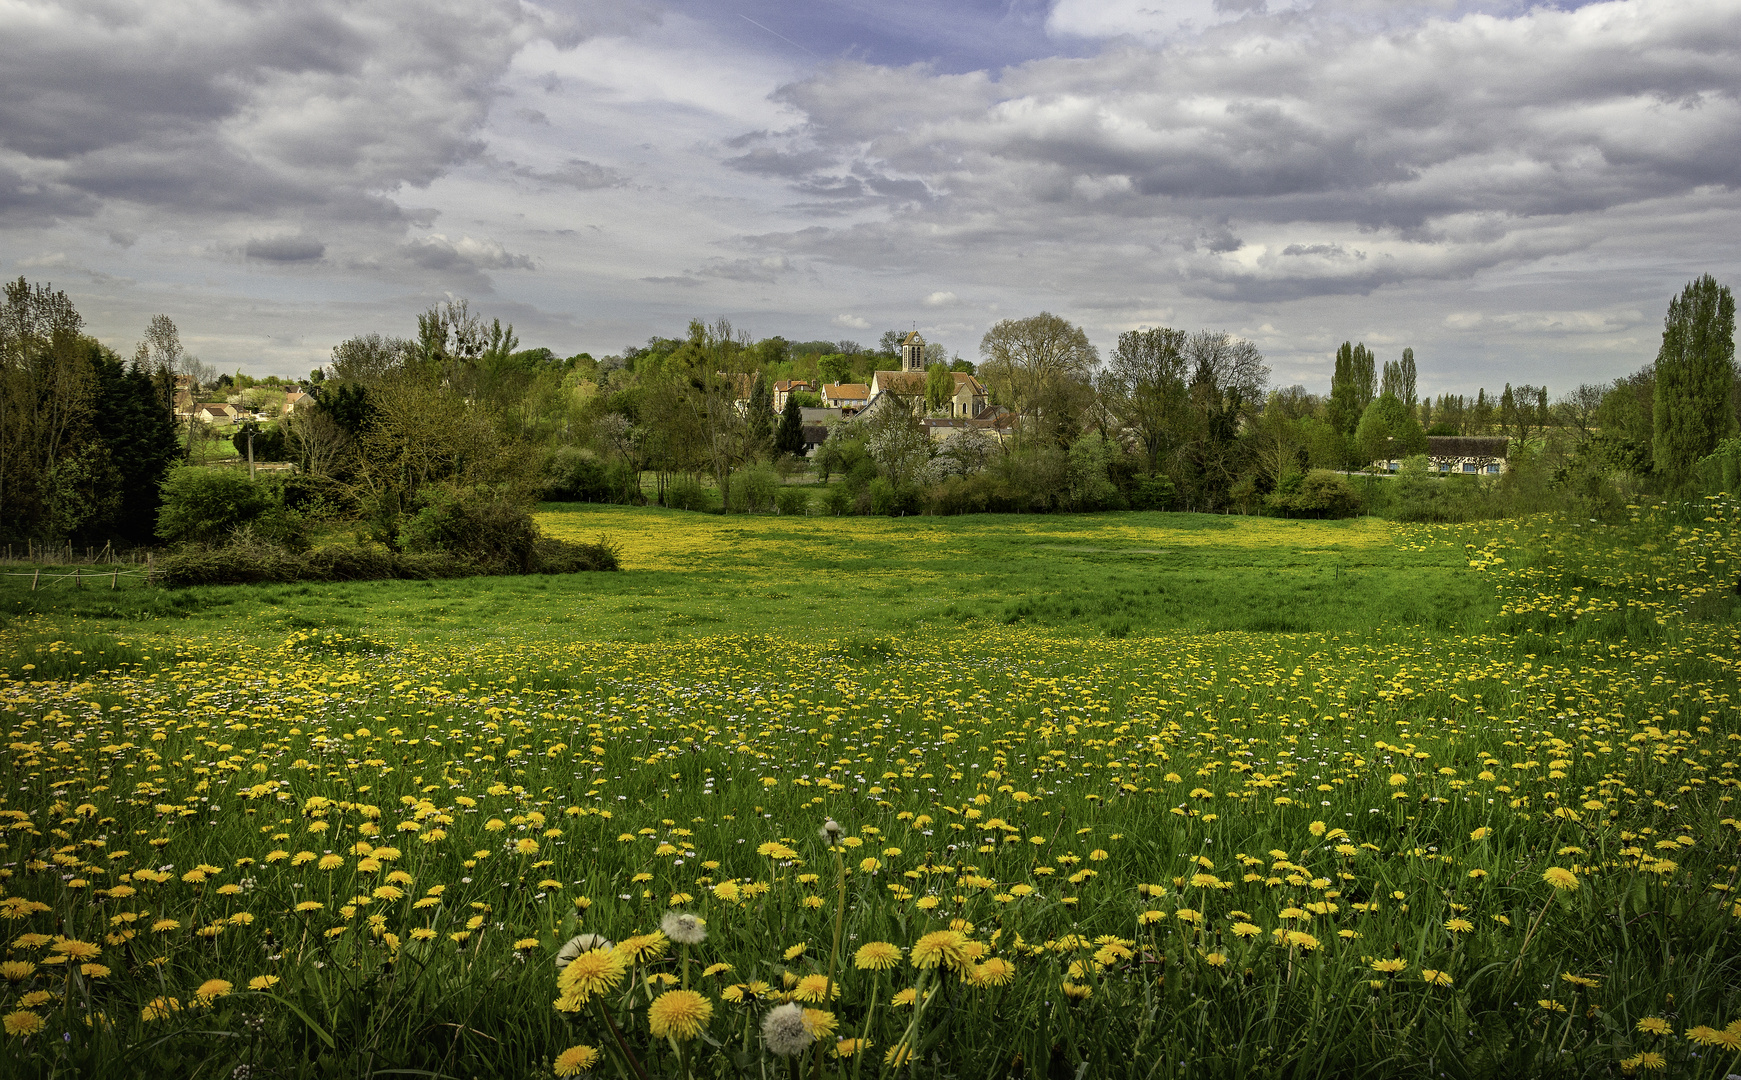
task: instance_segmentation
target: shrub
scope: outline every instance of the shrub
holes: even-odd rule
[[[809,512],[810,494],[801,488],[784,486],[779,489],[775,497],[777,512],[782,515],[803,515]]]
[[[1270,498],[1271,508],[1287,516],[1324,517],[1345,517],[1357,513],[1361,505],[1359,497],[1345,476],[1323,469],[1314,469],[1304,475],[1291,474],[1283,478]]]
[[[773,468],[764,464],[753,464],[740,471],[731,487],[731,497],[732,509],[739,512],[765,512],[773,509],[775,496],[780,487],[780,478]]]
[[[673,478],[665,489],[664,505],[671,508],[693,511],[698,511],[707,509],[711,501],[706,487],[698,480],[692,476],[683,475]]]
[[[253,521],[265,511],[272,502],[269,490],[251,481],[242,473],[186,466],[172,469],[161,485],[162,499],[157,518],[157,535],[168,543],[218,543],[239,527]]]
[[[854,498],[852,492],[842,485],[836,485],[828,488],[824,491],[822,502],[827,513],[836,516],[840,516],[852,509]]]
[[[533,569],[538,534],[526,503],[504,492],[484,488],[456,489],[444,486],[431,486],[418,493],[423,506],[400,526],[397,539],[405,551],[412,554],[442,553],[475,562],[483,569],[528,572]]]
[[[900,516],[919,513],[922,506],[922,497],[918,489],[911,485],[899,485],[884,477],[878,477],[870,483],[868,490],[870,514]]]
[[[1137,480],[1129,495],[1130,506],[1134,510],[1168,510],[1173,505],[1176,495],[1176,486],[1171,478],[1162,474],[1141,477]]]
[[[543,498],[550,501],[576,501],[599,502],[609,500],[609,481],[603,464],[591,452],[574,447],[564,446],[554,451],[545,462],[543,473]]]

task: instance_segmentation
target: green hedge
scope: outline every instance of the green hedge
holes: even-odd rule
[[[299,553],[268,544],[239,543],[221,547],[185,550],[157,560],[155,577],[170,587],[201,585],[451,578],[479,575],[529,573],[553,574],[620,569],[617,550],[606,540],[589,544],[539,538],[530,567],[488,562],[442,553],[402,553],[348,546],[332,546]]]

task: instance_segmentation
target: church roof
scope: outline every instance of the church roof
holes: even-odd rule
[[[874,376],[875,385],[883,392],[917,395],[925,392],[928,373],[923,371],[877,371]]]
[[[913,344],[924,345],[925,341],[916,330],[911,332],[902,340],[901,345],[906,345]]]

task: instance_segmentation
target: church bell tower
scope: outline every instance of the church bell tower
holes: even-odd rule
[[[924,359],[924,352],[926,343],[916,330],[908,334],[900,346],[903,371],[916,372],[925,370]]]

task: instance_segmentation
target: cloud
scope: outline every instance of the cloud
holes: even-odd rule
[[[864,330],[869,329],[871,324],[865,319],[856,315],[843,313],[835,316],[832,320],[832,324],[837,327],[856,330]]]
[[[246,258],[282,263],[299,262],[319,260],[325,253],[326,245],[315,237],[304,235],[283,235],[267,238],[255,238],[248,240],[243,249]]]
[[[627,185],[627,179],[619,170],[577,158],[570,158],[559,165],[544,170],[510,161],[498,162],[500,166],[517,176],[549,184],[561,185],[579,190],[596,190]]]
[[[47,252],[17,260],[15,266],[21,269],[51,269],[68,267],[72,264],[65,252]]]
[[[961,302],[955,293],[947,291],[934,291],[921,300],[922,305],[933,308],[940,308],[958,306]]]
[[[871,268],[1017,244],[1049,244],[1048,263],[1103,264],[1112,248],[1143,249],[1156,280],[1173,279],[1185,293],[1257,301],[1364,292],[1404,281],[1460,279],[1485,270],[1579,251],[1604,238],[1595,216],[1704,191],[1735,191],[1741,168],[1741,7],[1698,0],[1618,0],[1563,11],[1541,6],[1511,17],[1432,18],[1380,35],[1338,18],[1246,17],[1202,35],[1150,46],[1123,41],[1090,58],[1047,58],[1006,69],[996,78],[842,62],[778,91],[806,120],[781,137],[811,150],[778,158],[793,184],[852,196],[833,165],[797,174],[805,160],[851,159],[860,171],[912,186],[883,220],[766,240],[787,250],[832,251],[831,259]],[[1119,16],[1122,6],[1061,3],[1053,21]],[[1172,5],[1161,14],[1191,18],[1190,5]]]
[[[400,247],[400,252],[410,262],[427,269],[474,271],[492,269],[536,269],[530,256],[511,254],[499,241],[462,236],[458,241],[451,241],[443,234],[434,234],[409,241]]]

